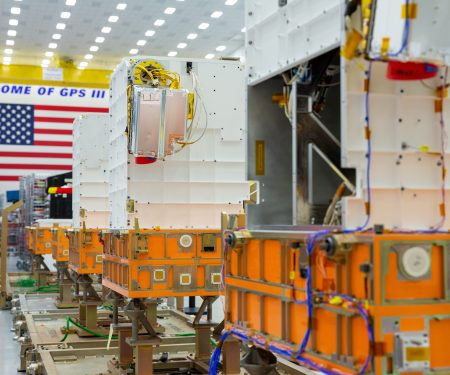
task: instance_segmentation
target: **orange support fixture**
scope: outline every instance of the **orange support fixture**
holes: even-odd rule
[[[51,228],[52,236],[52,253],[53,259],[57,262],[69,262],[69,239],[66,233],[67,228],[63,227],[55,227]]]
[[[307,252],[307,240],[313,232],[277,231],[229,231],[225,234],[230,247],[226,253],[226,327],[239,339],[249,338],[254,344],[267,348],[303,365],[309,365],[299,360],[302,356],[320,368],[344,374],[358,374],[362,371],[376,375],[408,373],[407,368],[418,368],[423,370],[412,372],[423,374],[450,368],[450,356],[445,348],[450,334],[450,234],[387,233],[381,234],[333,234],[318,239],[311,256]],[[308,271],[311,276],[311,295],[312,317],[308,318],[307,289]],[[310,335],[304,351],[299,350],[309,327]],[[373,341],[366,325],[368,321],[373,331]],[[374,357],[364,371],[364,364],[370,356]],[[360,308],[369,318],[364,318]]]
[[[67,229],[66,232],[69,238],[69,269],[81,275],[84,274],[102,274],[102,267],[103,245],[100,241],[99,237],[100,229]]]
[[[35,255],[52,254],[52,238],[51,227],[41,227],[43,228],[35,227],[26,227],[27,237],[27,241],[29,250]]]
[[[132,230],[118,231],[102,231],[102,238],[104,244],[103,285],[128,298],[141,298],[164,297],[192,295],[201,296],[216,296],[220,294],[222,289],[221,271],[222,263],[222,244],[220,231],[205,230]]]

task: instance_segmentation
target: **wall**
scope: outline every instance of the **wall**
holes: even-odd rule
[[[62,173],[72,169],[72,123],[74,119],[84,112],[93,113],[106,113],[108,105],[108,94],[107,90],[110,72],[103,70],[81,70],[70,68],[61,69],[53,78],[59,80],[43,80],[44,74],[42,67],[19,65],[0,65],[0,193],[18,188],[18,177],[33,173],[44,176]]]

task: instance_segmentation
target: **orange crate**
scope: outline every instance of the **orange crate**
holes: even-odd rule
[[[53,257],[56,262],[69,262],[69,239],[65,231],[69,228],[61,227],[56,227],[51,229],[52,235],[52,253]]]
[[[27,227],[27,242],[30,250],[33,254],[37,255],[52,254],[52,238],[51,227],[41,227],[43,228],[35,227]]]
[[[328,257],[317,246],[309,261],[306,251],[307,233],[264,231],[237,231],[235,248],[227,250],[226,273],[226,325],[236,337],[243,339],[249,337],[258,345],[270,348],[290,358],[292,353],[297,353],[308,326],[307,306],[304,302],[306,298],[306,281],[304,269],[311,263],[313,289],[316,293],[311,324],[312,329],[305,357],[329,369],[336,369],[346,374],[357,374],[369,354],[369,341],[364,319],[357,310],[348,308],[349,304],[330,295],[319,295],[319,292],[333,292],[354,297],[368,308],[374,332],[373,355],[375,369],[369,368],[376,375],[407,372],[396,358],[410,359],[409,366],[420,365],[436,370],[450,367],[450,356],[445,348],[447,339],[450,335],[450,234],[414,234],[352,235],[336,237],[345,242],[345,247],[333,257]],[[430,262],[425,274],[413,277],[403,264],[410,261],[406,254],[412,247],[420,247],[423,265]],[[417,347],[407,351],[408,342],[416,342]],[[414,270],[416,259],[412,258],[410,266]],[[430,373],[426,371],[415,371],[419,374]]]
[[[102,274],[102,267],[103,245],[99,239],[100,229],[68,229],[66,232],[69,238],[69,268],[79,274]]]
[[[128,230],[126,231],[104,231],[102,235],[104,240],[103,285],[129,298],[140,298],[163,297],[192,295],[201,296],[211,296],[220,295],[222,288],[221,282],[222,250],[221,232],[217,231],[199,230],[188,230],[184,231],[176,230]]]

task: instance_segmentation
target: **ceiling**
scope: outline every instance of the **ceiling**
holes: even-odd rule
[[[0,0],[0,44],[3,63],[55,66],[58,58],[73,59],[75,64],[81,68],[98,69],[112,69],[124,57],[136,53],[140,55],[159,55],[166,56],[171,52],[178,57],[212,57],[230,56],[243,45],[244,41],[244,0],[79,0]],[[65,23],[65,29],[56,29],[57,23]],[[111,27],[110,33],[102,33],[102,27]],[[208,29],[198,29],[201,23],[209,24]],[[218,18],[210,17],[214,12],[223,12]],[[165,20],[161,27],[154,24],[156,20]],[[187,39],[188,34],[198,34],[194,40]],[[95,42],[97,37],[105,37],[103,43]],[[117,9],[118,4],[126,4],[125,9]],[[45,52],[54,52],[53,57],[45,56]],[[148,30],[156,32],[151,36],[145,35]],[[61,12],[70,12],[70,18],[61,18],[67,16]],[[217,51],[217,46],[225,46],[225,50]],[[53,39],[53,34],[60,34],[60,39]],[[57,43],[56,48],[50,48],[49,43]],[[98,51],[90,51],[92,46],[98,46]],[[166,8],[176,8],[166,11],[173,14],[165,14]],[[182,49],[180,43],[186,43],[186,47]],[[17,10],[11,8],[20,8],[20,15]]]

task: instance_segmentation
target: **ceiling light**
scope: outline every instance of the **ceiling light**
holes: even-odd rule
[[[145,40],[139,40],[137,43],[138,46],[143,46],[148,42]]]
[[[198,28],[203,30],[208,28],[209,26],[209,24],[207,23],[201,23],[198,27]]]
[[[178,47],[176,48],[183,49],[188,45],[185,43],[180,43],[176,46]]]
[[[6,62],[9,63],[11,62],[12,58],[9,56],[4,56],[3,58],[3,62],[6,63]]]
[[[6,40],[6,45],[10,46],[14,46],[15,42],[14,40]]]
[[[61,12],[60,17],[64,19],[66,19],[70,18],[71,14],[70,12],[64,11],[65,12]]]
[[[56,28],[56,29],[63,30],[65,29],[66,25],[63,23],[57,23]]]
[[[111,27],[103,27],[101,30],[102,33],[110,33],[111,29]]]
[[[118,16],[114,15],[113,15],[108,18],[108,22],[113,23],[117,22],[119,18]]]
[[[210,53],[206,55],[205,58],[208,59],[212,59],[216,56],[214,54]]]
[[[17,26],[18,24],[18,20],[16,19],[10,19],[9,21],[9,25],[13,26]]]
[[[98,43],[103,43],[105,40],[105,38],[103,37],[96,37],[95,42]]]
[[[45,52],[45,56],[47,57],[51,57],[55,54],[53,52],[49,51],[47,52]]]
[[[18,7],[12,7],[11,10],[11,14],[19,14],[21,13],[21,9]]]
[[[4,53],[8,55],[14,54],[13,53],[13,49],[9,48],[5,48],[7,49],[4,49]]]
[[[211,14],[211,18],[220,18],[223,14],[223,12],[219,11],[215,11]]]
[[[42,62],[43,65],[47,65],[50,64],[50,60],[48,59],[43,59]]]
[[[119,3],[116,8],[118,10],[122,10],[126,9],[127,5],[126,3]]]
[[[160,26],[164,25],[165,21],[166,20],[161,19],[157,19],[154,23],[155,26]]]
[[[217,51],[221,52],[225,50],[226,48],[226,46],[222,45],[221,45],[217,47],[216,50]]]
[[[168,56],[170,57],[174,57],[178,54],[177,53],[176,51],[172,51],[168,53]]]
[[[48,65],[46,64],[41,64],[41,67],[44,68],[48,68]]]
[[[52,39],[58,40],[61,39],[61,34],[53,34],[52,37]]]
[[[131,49],[130,48],[129,54],[135,55],[136,54],[140,51],[139,50],[135,48]]]
[[[174,13],[176,10],[176,8],[170,7],[169,7],[165,9],[164,12],[165,14],[169,14],[169,15]]]
[[[8,30],[7,33],[8,36],[16,36],[17,34],[16,30]]]
[[[145,32],[145,36],[150,37],[154,35],[155,33],[156,32],[152,30],[148,30]]]
[[[230,6],[232,6],[236,4],[238,0],[226,0],[225,3],[225,5]]]
[[[49,43],[48,47],[51,49],[56,49],[57,48],[57,44],[55,43]]]
[[[87,60],[91,60],[93,57],[93,55],[91,54],[87,54],[83,57]]]
[[[83,61],[84,62],[80,62],[79,65],[81,67],[85,67],[89,64],[87,62]]]
[[[197,38],[198,35],[194,33],[191,33],[187,35],[187,39],[188,39],[192,40]]]
[[[246,27],[244,27],[241,29],[242,30],[240,31],[245,33],[246,31]]]
[[[69,6],[74,6],[76,4],[76,0],[66,0],[66,5]]]
[[[83,66],[78,65],[77,69],[78,68],[79,70],[83,70],[86,68]]]
[[[10,65],[10,62],[3,61],[3,65]]]
[[[95,46],[91,46],[90,49],[91,52],[97,52],[99,48],[100,47],[93,45]]]

